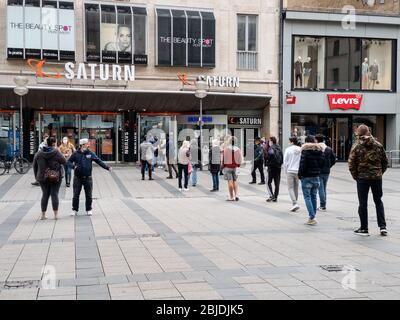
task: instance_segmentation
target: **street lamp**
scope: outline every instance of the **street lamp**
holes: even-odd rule
[[[14,79],[14,84],[15,82],[16,86],[14,89],[14,93],[20,97],[20,149],[20,156],[23,157],[23,96],[27,95],[29,91],[27,87],[28,80],[26,77],[22,76],[16,76]]]
[[[203,99],[207,97],[208,93],[207,94],[208,85],[204,78],[205,77],[199,76],[196,82],[196,88],[195,95],[200,101],[200,115],[199,119],[200,133],[200,148],[201,152],[200,153],[201,157],[200,158],[200,163],[201,169],[202,171],[203,159],[203,148],[202,150],[203,144]]]

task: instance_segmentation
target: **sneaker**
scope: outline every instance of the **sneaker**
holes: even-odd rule
[[[167,180],[169,180],[173,179],[172,175],[171,177],[167,177]]]
[[[263,182],[261,182],[257,185],[265,185],[267,183]]]
[[[386,228],[382,228],[380,231],[381,236],[386,237],[388,234],[388,232]]]
[[[355,234],[358,235],[367,237],[370,236],[369,231],[367,230],[362,230],[361,228],[359,229],[354,231]]]
[[[254,182],[251,182],[248,184],[252,185],[256,184],[256,182],[252,181]]]
[[[320,207],[318,210],[322,212],[327,212],[327,211],[326,207]]]
[[[42,213],[40,220],[45,221],[43,220],[47,220],[47,219],[46,215],[43,215]]]
[[[73,212],[69,215],[72,217],[74,217],[78,215],[78,212],[76,211],[71,211]]]
[[[41,185],[37,182],[32,182],[31,185],[34,186],[39,186]]]
[[[87,211],[87,215],[90,216],[94,215],[93,214],[91,209],[90,211]]]
[[[272,201],[272,202],[277,203],[278,201],[278,199],[277,198],[273,198]]]
[[[310,226],[315,226],[317,223],[318,222],[314,219],[309,219],[307,223],[306,224]]]
[[[184,190],[181,188],[177,189],[181,192]]]
[[[70,184],[66,184],[66,187],[69,188],[70,188]]]
[[[271,202],[272,202],[274,198],[272,197],[271,197],[266,200],[266,201],[270,203]]]
[[[186,188],[183,190],[187,192],[191,190],[189,188]]]
[[[291,208],[290,212],[296,212],[300,210],[300,206],[297,204],[295,205],[294,205],[292,209]]]

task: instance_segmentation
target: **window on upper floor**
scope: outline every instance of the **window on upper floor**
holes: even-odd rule
[[[258,70],[258,15],[245,15],[239,14],[237,17],[237,68],[240,70]]]
[[[173,9],[164,7],[162,8],[156,8],[156,62],[157,66],[173,66],[215,68],[216,28],[214,12],[185,9]]]
[[[296,36],[294,38],[292,72],[292,89],[298,89],[319,90],[317,89],[352,91],[371,90],[396,91],[396,84],[395,73],[393,70],[395,63],[396,40],[369,39],[337,37],[318,37]]]
[[[129,5],[118,4],[114,5],[89,2],[85,4],[85,54],[87,62],[97,62],[144,65],[147,65],[147,12],[146,8]]]

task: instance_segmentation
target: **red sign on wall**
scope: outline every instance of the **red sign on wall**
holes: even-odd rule
[[[331,111],[332,110],[338,109],[347,110],[351,109],[360,110],[361,104],[363,99],[363,95],[357,94],[328,94],[328,98]]]

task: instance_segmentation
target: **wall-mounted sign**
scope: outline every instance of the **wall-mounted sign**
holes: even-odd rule
[[[203,124],[206,125],[227,125],[227,116],[225,115],[203,115]],[[179,125],[198,125],[199,123],[200,116],[198,115],[191,115],[185,116],[181,115],[183,116],[177,116],[177,121]]]
[[[35,1],[25,2],[25,7],[22,1],[8,1],[7,12],[7,58],[26,59],[28,58],[54,60],[58,61],[63,60],[75,60],[75,24],[74,5],[73,1],[54,1]]]
[[[347,110],[351,109],[360,110],[361,104],[363,99],[363,95],[357,94],[328,94],[328,98],[330,109],[331,110],[339,109],[343,110]]]
[[[254,126],[262,126],[262,118],[258,117],[229,117],[228,120],[228,124],[231,125]]]
[[[99,64],[91,63],[87,64],[83,63],[75,64],[71,62],[67,62],[64,67],[64,75],[62,75],[62,71],[54,70],[56,69],[45,70],[45,60],[28,59],[27,63],[36,73],[37,77],[46,78],[60,79],[64,77],[69,80],[90,80],[95,81],[98,73],[99,79],[105,81],[109,80],[130,82],[135,81],[135,65],[126,65],[122,66],[114,64]]]
[[[205,79],[209,87],[231,88],[239,88],[240,86],[240,78],[236,77],[222,76],[200,76]],[[197,82],[193,80],[189,80],[187,74],[178,74],[177,76],[178,78],[181,82],[183,86],[195,86]]]
[[[184,10],[161,8],[157,8],[156,11],[156,28],[157,46],[156,51],[157,57],[156,61],[158,66],[181,66],[215,68],[215,49],[216,45],[215,28],[215,18],[213,12],[202,12],[194,10]]]
[[[194,123],[198,123],[200,117],[193,116],[189,116],[188,118],[187,116],[187,122],[192,124]],[[213,117],[211,116],[203,116],[203,123],[205,124],[209,124],[213,122]]]

